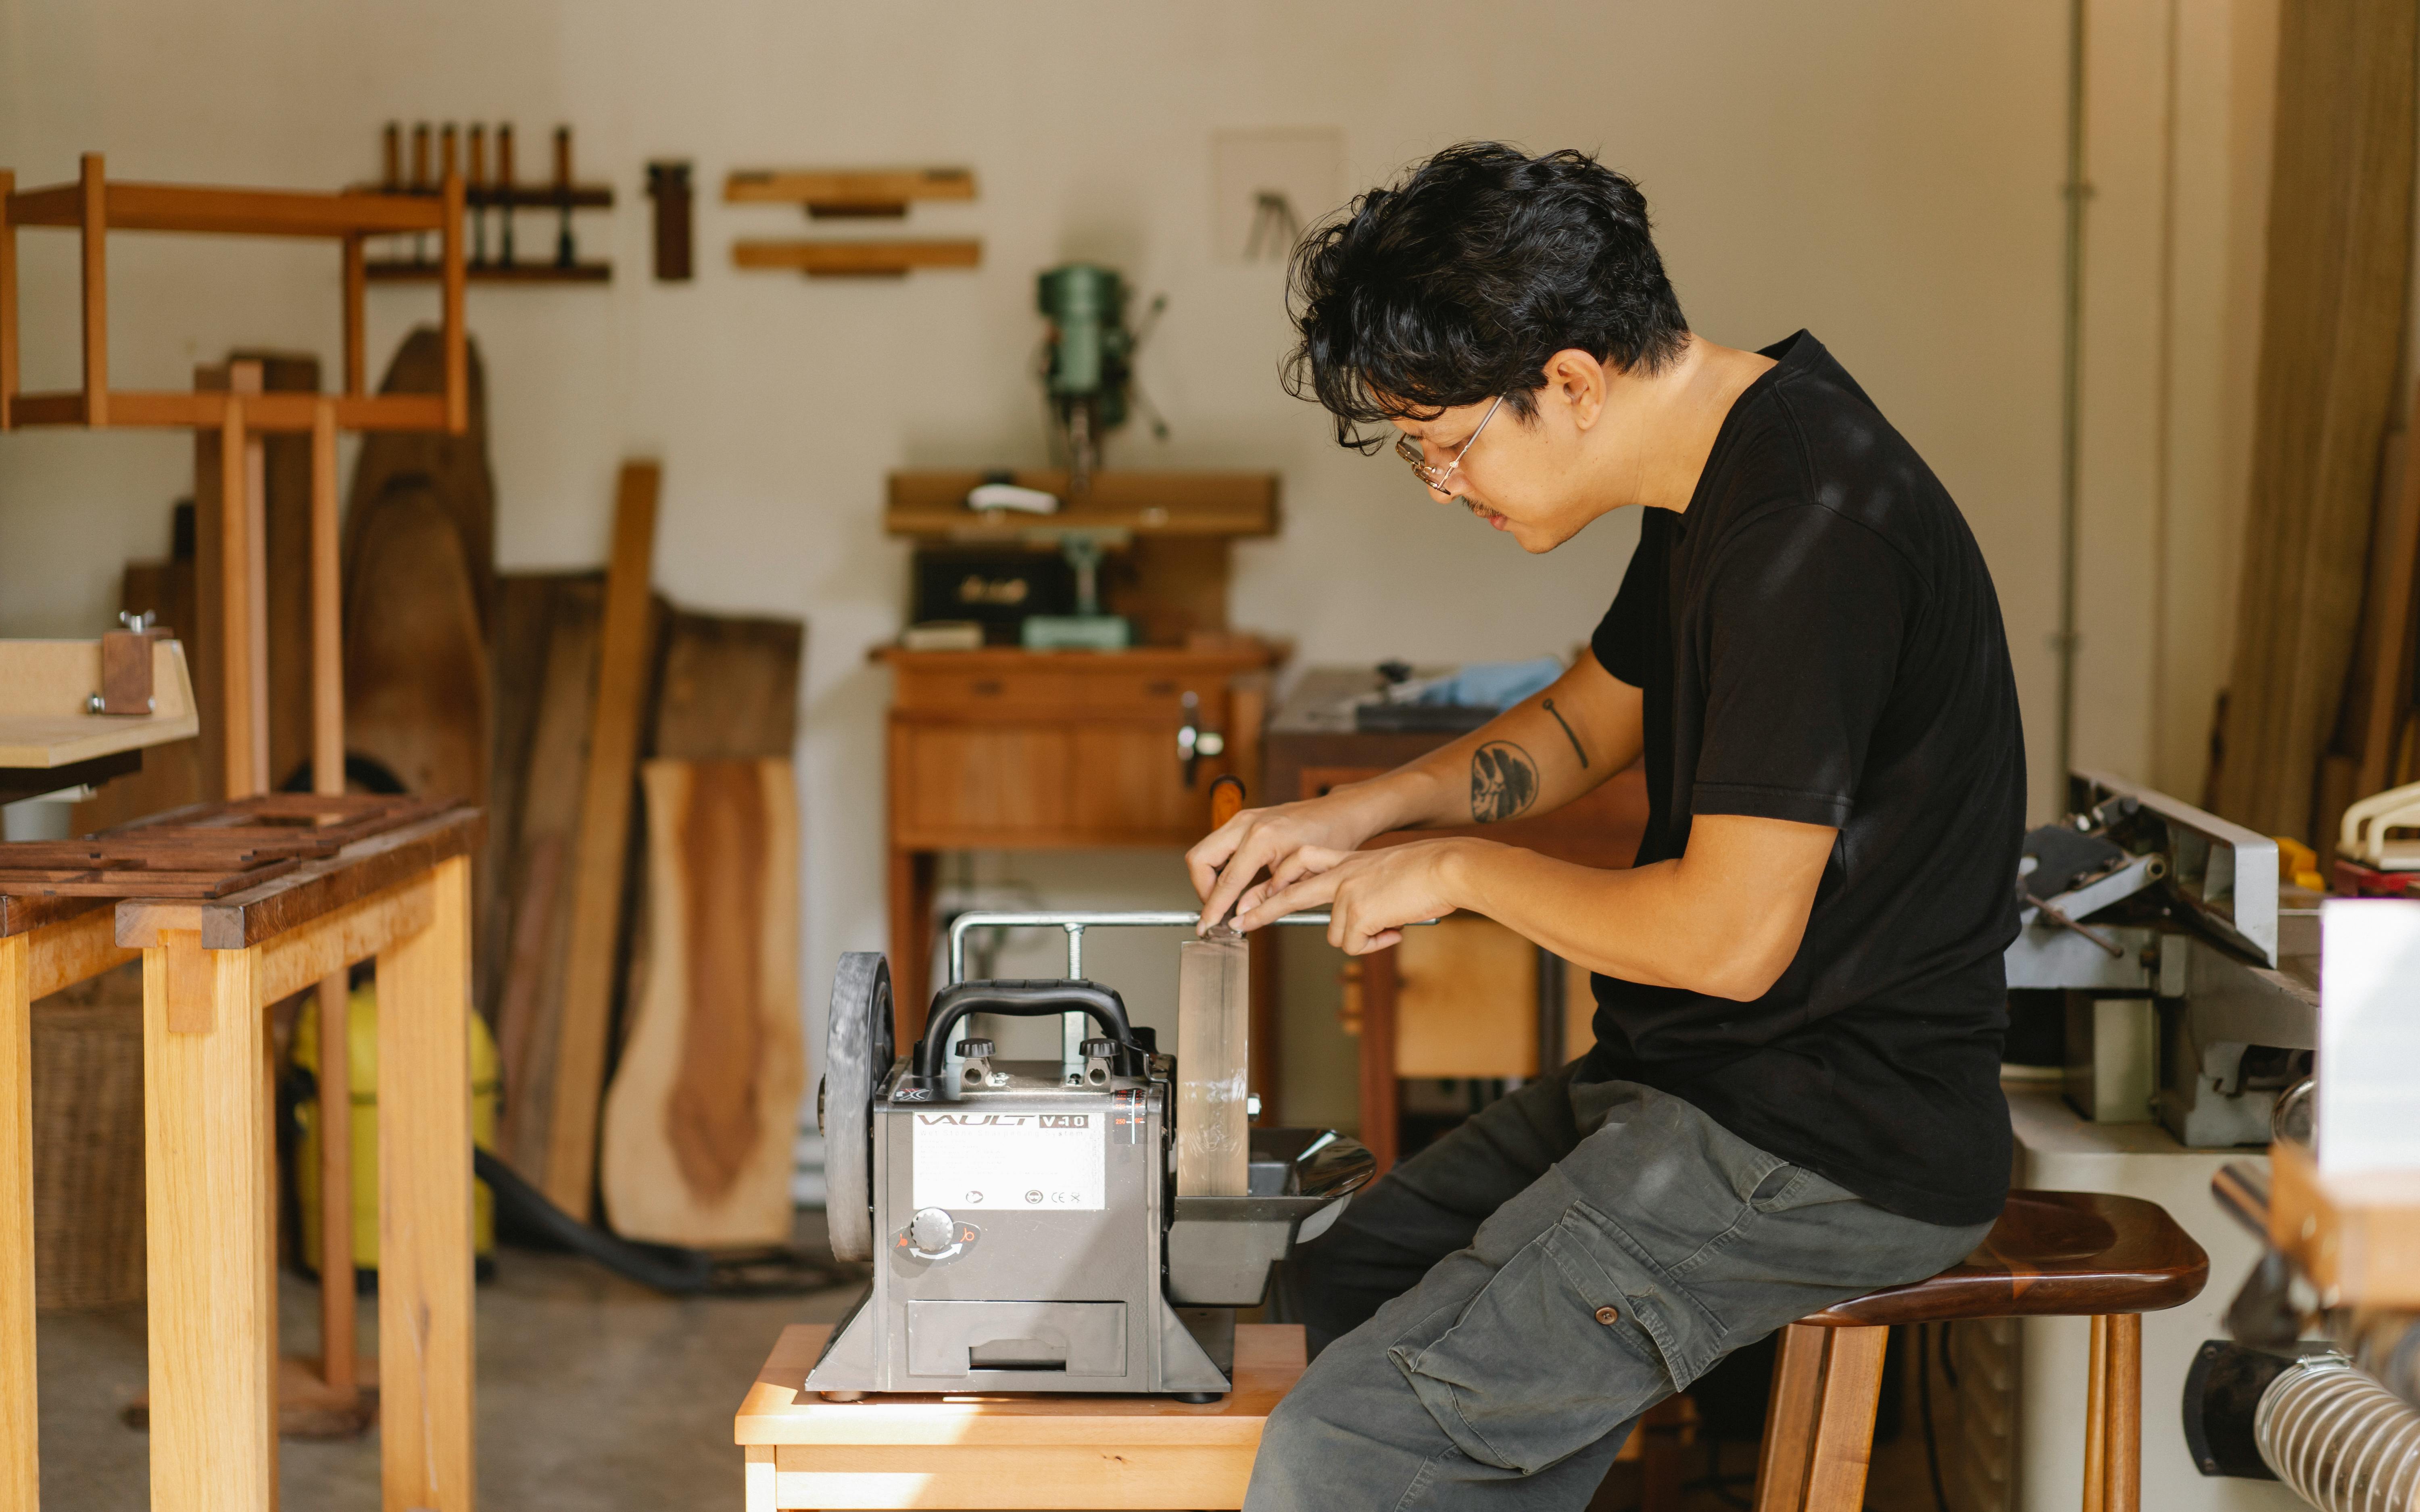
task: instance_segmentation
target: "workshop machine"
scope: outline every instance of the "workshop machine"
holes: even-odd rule
[[[1243,940],[1222,931],[1181,946],[1179,1055],[1164,1054],[1114,989],[1083,977],[1080,947],[1087,927],[1194,925],[1193,913],[969,913],[951,926],[949,984],[934,996],[923,1040],[895,1056],[890,970],[878,952],[845,954],[834,983],[819,1121],[827,1139],[828,1208],[834,1257],[873,1262],[872,1288],[836,1330],[804,1386],[830,1396],[952,1391],[1152,1393],[1206,1401],[1230,1389],[1235,1309],[1262,1303],[1274,1261],[1331,1225],[1375,1167],[1367,1149],[1332,1132],[1248,1127],[1244,1074],[1249,1011]],[[1067,977],[1049,980],[963,980],[966,932],[997,927],[1059,927],[1069,938]],[[1063,1016],[1059,1060],[998,1059],[977,1015]]]
[[[1165,303],[1165,296],[1154,300],[1140,329],[1130,331],[1125,322],[1126,287],[1119,272],[1097,265],[1078,263],[1047,270],[1037,276],[1037,308],[1050,325],[1040,365],[1052,424],[1067,457],[1070,494],[1082,496],[1099,464],[1102,440],[1125,422],[1130,397],[1148,410],[1148,403],[1134,383],[1133,358]],[[1150,422],[1156,434],[1165,440],[1167,426],[1154,414]]]
[[[2318,1039],[2315,906],[2280,907],[2276,841],[2172,798],[2100,773],[2076,771],[2070,776],[2071,820],[2028,834],[2017,881],[2023,928],[2004,957],[2010,992],[2050,989],[2066,993],[2066,1093],[2080,1113],[2107,1121],[2141,1120],[2152,1113],[2187,1148],[2267,1144],[2279,1097],[2308,1075]]]

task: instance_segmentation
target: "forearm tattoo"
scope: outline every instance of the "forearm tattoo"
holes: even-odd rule
[[[1543,709],[1553,716],[1570,741],[1583,771],[1589,768],[1589,759],[1579,739],[1560,712],[1557,710],[1553,700],[1548,698],[1543,701]]]
[[[1509,741],[1491,741],[1472,754],[1470,811],[1475,822],[1485,824],[1512,819],[1529,808],[1538,795],[1538,780],[1535,764],[1523,748]]]

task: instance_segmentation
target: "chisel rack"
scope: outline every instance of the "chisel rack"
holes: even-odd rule
[[[601,283],[610,281],[613,266],[607,260],[583,260],[578,255],[573,211],[613,208],[616,196],[609,184],[573,182],[571,129],[558,126],[553,134],[552,177],[548,182],[525,182],[517,176],[514,126],[504,122],[493,129],[492,174],[488,126],[474,123],[465,131],[449,123],[437,133],[437,159],[448,175],[457,167],[459,150],[467,145],[468,170],[456,219],[467,213],[470,232],[465,277],[472,283]],[[431,175],[431,127],[424,121],[411,129],[410,174],[405,174],[402,126],[391,122],[383,131],[381,178],[377,184],[354,185],[354,192],[427,199],[442,195],[442,177]],[[442,277],[442,266],[428,257],[426,235],[414,235],[407,241],[408,255],[380,257],[367,263],[366,277],[375,282],[429,281]],[[548,211],[556,218],[552,244],[535,259],[523,257],[516,234],[520,213]]]

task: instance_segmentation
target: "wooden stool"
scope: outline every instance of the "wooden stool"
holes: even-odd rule
[[[1218,1402],[1194,1406],[1144,1396],[892,1396],[838,1404],[803,1394],[802,1382],[831,1331],[827,1325],[787,1327],[736,1416],[735,1438],[746,1456],[746,1512],[892,1508],[1003,1509],[1155,1508],[1240,1508],[1266,1417],[1306,1368],[1305,1343],[1299,1325],[1242,1325],[1235,1330],[1234,1390]]]
[[[1862,1505],[1888,1327],[1897,1324],[2025,1316],[2089,1316],[2092,1321],[2083,1512],[2137,1512],[2140,1485],[2140,1313],[2177,1306],[2197,1296],[2207,1278],[2207,1256],[2159,1205],[2106,1193],[2012,1191],[1993,1229],[1967,1260],[1930,1279],[1847,1300],[1786,1329],[1776,1361],[1758,1474],[1755,1512],[1855,1512]]]
[[[32,1506],[37,1469],[26,1038],[31,999],[139,953],[143,955],[151,1503],[198,1512],[248,1512],[275,1504],[278,1359],[275,1260],[275,1166],[269,1004],[373,957],[380,985],[380,1282],[383,1504],[389,1511],[469,1512],[472,1504],[472,1158],[469,1062],[469,856],[480,827],[476,810],[456,809],[367,838],[225,897],[181,900],[8,899],[0,920],[0,1226],[18,1237],[0,1245],[0,1505]]]

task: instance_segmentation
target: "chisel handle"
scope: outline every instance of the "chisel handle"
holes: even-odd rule
[[[1242,779],[1228,773],[1217,779],[1212,785],[1210,795],[1212,831],[1221,827],[1239,813],[1245,806],[1246,789]]]

